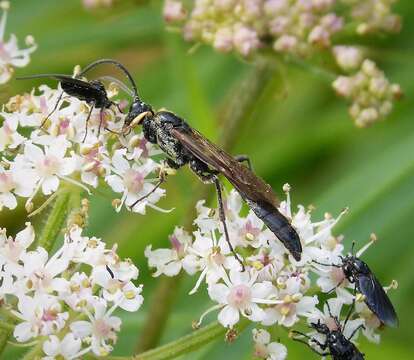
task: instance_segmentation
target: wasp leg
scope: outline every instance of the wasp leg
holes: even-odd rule
[[[227,227],[226,222],[224,207],[222,198],[222,194],[221,185],[216,175],[212,175],[212,181],[214,182],[216,189],[219,207],[219,215],[221,222],[222,222],[226,241],[230,249],[230,250],[233,254],[242,267],[242,272],[246,271],[245,270],[245,267],[242,261],[239,256],[235,251],[230,241],[230,237],[229,236]]]
[[[103,123],[104,115],[104,108],[101,108],[100,111],[99,118],[100,116],[100,121],[98,131],[98,137],[99,139],[101,128]]]
[[[341,280],[338,284],[327,292],[325,293],[329,294],[333,292],[335,290],[340,286],[341,286],[344,281],[345,280]]]
[[[147,198],[156,191],[159,187],[165,180],[165,178],[160,178],[160,179],[156,184],[152,190],[150,191],[145,195],[135,201],[130,207],[131,210],[140,202],[146,199]]]
[[[83,139],[82,142],[86,142],[85,141],[87,137],[88,131],[88,126],[89,120],[91,116],[93,110],[95,106],[95,103],[93,103],[90,105],[90,109],[88,115],[86,119],[85,126],[85,134]]]
[[[338,268],[340,268],[343,266],[336,264],[328,264],[319,262],[315,260],[312,260],[312,262],[317,264],[320,265],[330,267],[330,266]]]
[[[44,125],[49,118],[57,109],[62,98],[64,94],[64,91],[62,91],[59,96],[57,101],[53,109],[47,116],[43,121],[40,126],[40,128],[43,128]]]
[[[355,300],[356,286],[355,286],[354,290],[354,294],[353,294],[354,296],[351,306],[346,317],[343,325],[343,328],[344,330],[349,320],[354,309],[355,304]]]
[[[235,251],[233,245],[231,244],[226,222],[225,212],[224,207],[222,196],[222,191],[220,182],[217,176],[218,172],[210,169],[205,164],[200,161],[192,160],[189,164],[191,168],[198,177],[205,183],[214,183],[216,190],[218,200],[219,216],[221,222],[222,222],[225,238],[230,250],[234,256],[240,264],[244,273],[245,267],[242,260],[239,256]]]
[[[321,352],[312,347],[308,342],[298,338],[293,337],[292,339],[295,341],[302,343],[306,345],[315,353],[321,356],[327,356],[331,355],[330,352],[325,352]],[[303,333],[296,331],[291,331],[294,333],[303,336],[308,339],[312,342],[316,344],[324,351],[327,347],[327,345],[325,344],[320,343],[319,341]]]
[[[351,334],[348,339],[349,340],[351,340],[357,332],[361,329],[365,330],[365,326],[362,324],[358,326]]]
[[[123,113],[123,112],[118,103],[111,101],[111,105],[114,105],[118,110],[122,115]]]
[[[237,155],[233,157],[237,160],[237,161],[243,163],[241,162],[246,162],[248,166],[248,167],[252,172],[253,170],[252,164],[250,158],[246,155]]]
[[[158,189],[160,185],[166,181],[167,174],[165,173],[161,173],[160,171],[159,180],[151,191],[134,202],[130,207],[131,210],[141,201],[146,199],[147,198]],[[165,162],[169,168],[173,169],[177,169],[181,167],[179,165],[171,159],[167,158]]]

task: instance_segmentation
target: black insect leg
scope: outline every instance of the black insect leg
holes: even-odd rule
[[[134,202],[130,207],[131,211],[140,201],[147,199],[152,193],[154,193],[159,186],[166,181],[167,174],[165,172],[161,173],[160,171],[159,180],[151,191]],[[172,169],[176,169],[180,168],[180,166],[170,158],[166,158],[165,162],[168,167]]]
[[[95,103],[91,103],[93,104],[90,104],[90,109],[88,115],[86,119],[85,126],[85,134],[83,139],[82,142],[86,142],[85,141],[87,137],[88,130],[88,126],[89,120],[90,118],[95,105]]]
[[[327,292],[325,293],[329,294],[333,292],[335,290],[340,286],[341,286],[344,281],[345,280],[341,280],[338,284]]]
[[[98,139],[100,135],[100,131],[103,123],[104,115],[104,108],[101,108],[100,111],[99,115],[100,119],[98,131]]]
[[[150,191],[145,195],[135,201],[130,207],[131,210],[140,202],[146,199],[147,198],[156,191],[159,187],[165,180],[165,178],[163,178],[159,180],[151,191]]]
[[[113,280],[114,278],[114,273],[113,272],[108,265],[106,265],[106,269],[110,275]]]
[[[213,170],[209,169],[207,165],[197,159],[194,159],[189,162],[189,166],[198,177],[205,183],[214,183],[216,189],[218,201],[219,215],[220,221],[222,222],[225,238],[230,250],[242,267],[242,271],[245,271],[245,267],[242,261],[239,256],[235,251],[233,246],[230,241],[230,238],[228,232],[222,195],[221,185],[217,176],[218,172]]]
[[[333,264],[328,264],[319,262],[315,260],[312,260],[312,262],[322,266],[326,266],[328,267],[332,266],[333,267],[339,268],[343,267],[341,265]]]
[[[321,356],[327,356],[331,355],[330,352],[321,352],[312,347],[308,342],[298,338],[293,337],[292,339],[295,341],[302,343],[306,345],[315,353]],[[327,347],[327,345],[325,344],[320,343],[319,341],[303,333],[296,331],[291,331],[294,333],[303,336],[308,339],[312,342],[316,344],[324,351]]]
[[[349,337],[348,340],[351,340],[354,336],[360,329],[364,329],[365,331],[365,326],[362,324],[358,326],[352,333]]]
[[[350,318],[355,306],[355,301],[356,287],[356,283],[354,289],[353,294],[354,298],[353,299],[351,306],[347,315],[344,322],[343,328],[344,330]]]
[[[237,155],[233,157],[237,160],[237,161],[243,163],[241,162],[246,162],[247,164],[249,169],[252,170],[253,170],[252,164],[250,158],[246,155]]]
[[[219,216],[221,221],[223,225],[224,232],[226,241],[230,249],[230,250],[233,254],[242,267],[242,272],[246,271],[245,270],[245,267],[242,261],[239,256],[235,251],[230,241],[230,239],[226,223],[225,212],[222,198],[222,194],[221,185],[216,175],[212,175],[211,178],[214,183],[216,188],[219,208]]]
[[[40,126],[40,128],[43,128],[44,125],[51,115],[56,111],[63,96],[64,92],[65,91],[62,91],[59,96],[57,101],[53,109],[47,116],[43,121]]]

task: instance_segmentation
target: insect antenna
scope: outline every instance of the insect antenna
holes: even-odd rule
[[[117,61],[112,59],[100,59],[86,66],[77,76],[81,76],[92,69],[102,64],[111,64],[115,66],[121,70],[126,76],[131,84],[131,85],[133,89],[134,97],[139,98],[139,96],[136,84],[132,76],[129,71],[128,71],[124,65]]]
[[[328,307],[328,312],[330,316],[335,322],[335,323],[338,328],[339,331],[341,329],[341,325],[339,321],[337,316],[335,316],[332,314],[329,302],[330,301],[326,301],[327,309]]]
[[[98,77],[97,80],[107,81],[112,82],[119,86],[119,88],[129,95],[129,96],[134,97],[135,95],[133,91],[120,80],[114,77],[110,76],[100,76],[102,77]]]
[[[355,241],[352,242],[351,251],[351,255],[354,256]]]

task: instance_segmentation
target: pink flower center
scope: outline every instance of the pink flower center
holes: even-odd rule
[[[132,193],[139,193],[143,188],[144,182],[144,178],[143,174],[135,170],[131,169],[130,169],[125,172],[124,177],[124,184],[128,191]]]
[[[183,253],[184,247],[183,245],[178,239],[175,235],[171,235],[170,237],[169,235],[169,239],[171,243],[172,248],[177,251],[178,255],[180,255]]]
[[[112,327],[103,319],[96,319],[93,324],[93,333],[96,337],[101,338],[108,338],[111,336],[112,332]]]
[[[250,220],[248,220],[243,228],[241,229],[239,234],[243,237],[245,237],[249,240],[253,240],[259,235],[261,231],[260,229],[253,226]]]
[[[43,158],[43,160],[38,163],[38,171],[44,176],[49,176],[54,175],[59,172],[60,165],[59,160],[53,155],[48,155]]]
[[[7,51],[4,43],[2,42],[0,42],[0,57],[3,61],[9,63],[11,59],[10,55]]]
[[[245,285],[241,284],[239,285],[233,286],[227,298],[228,303],[232,306],[240,309],[244,309],[248,307],[251,302],[252,297],[250,288]]]
[[[49,310],[45,310],[42,317],[42,321],[48,322],[49,321],[55,321],[57,318],[57,312],[55,310],[47,309]]]
[[[256,343],[255,346],[254,356],[262,359],[266,359],[269,354],[269,353],[266,346],[262,344],[258,343]]]
[[[6,193],[11,191],[15,186],[11,175],[4,173],[0,173],[0,192],[2,193]]]
[[[337,284],[342,283],[345,279],[345,275],[342,269],[343,268],[337,268],[335,267],[331,270],[330,275],[330,276],[334,283]]]

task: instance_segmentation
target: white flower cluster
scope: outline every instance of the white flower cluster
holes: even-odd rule
[[[243,316],[263,326],[271,326],[275,324],[290,328],[302,320],[315,321],[316,317],[327,322],[326,314],[318,310],[319,299],[316,294],[321,291],[327,293],[336,292],[336,297],[331,299],[341,305],[351,305],[353,300],[353,286],[347,282],[341,268],[317,265],[314,261],[337,265],[344,254],[343,237],[332,235],[332,229],[345,211],[335,219],[327,213],[323,220],[315,222],[311,221],[311,212],[299,204],[297,212],[292,212],[289,194],[289,186],[285,185],[288,199],[280,204],[279,211],[291,220],[301,239],[303,250],[301,261],[296,261],[270,230],[251,211],[245,216],[240,215],[242,205],[240,196],[233,190],[225,201],[227,221],[231,242],[245,265],[245,272],[230,251],[223,234],[222,226],[215,210],[205,207],[202,200],[196,205],[198,215],[194,222],[197,228],[192,235],[177,227],[170,239],[173,248],[153,250],[149,245],[145,252],[150,266],[156,269],[154,276],[164,274],[168,276],[177,275],[182,269],[190,275],[198,274],[199,278],[190,294],[195,293],[202,283],[206,283],[209,296],[215,304],[201,316],[198,326],[206,314],[219,309],[218,320],[224,327],[233,328]],[[348,326],[351,332],[361,323],[365,325],[364,333],[370,340],[379,341],[379,335],[375,333],[380,324],[378,320],[362,301],[358,301],[352,322]],[[256,351],[261,354],[270,351],[275,345],[269,344],[269,339],[256,340]],[[359,252],[358,257],[373,241],[373,240]]]
[[[303,55],[309,52],[313,46],[326,47],[330,45],[330,36],[342,28],[344,21],[332,11],[335,0],[315,1],[291,0],[245,0],[241,1],[229,0],[197,0],[189,14],[189,18],[183,29],[184,36],[187,40],[204,42],[210,44],[218,51],[227,52],[234,50],[246,57],[261,47],[271,44],[276,52],[286,52]],[[168,21],[182,21],[187,18],[185,9],[181,1],[175,0],[166,0],[164,10],[164,18]]]
[[[8,41],[5,41],[5,33],[8,11],[11,4],[7,1],[0,1],[0,9],[3,11],[0,22],[0,84],[3,84],[9,81],[14,72],[14,67],[26,67],[30,61],[30,54],[36,50],[37,46],[32,36],[30,35],[26,37],[25,41],[28,48],[24,49],[19,49],[17,42],[17,38],[13,33],[10,37]]]
[[[356,46],[333,46],[331,39],[334,34],[340,31],[347,25],[356,25],[357,35],[381,31],[398,32],[401,27],[400,17],[392,13],[392,6],[397,0],[240,0],[196,0],[191,8],[186,8],[182,0],[165,0],[163,14],[166,22],[182,24],[184,38],[189,41],[211,44],[219,52],[235,51],[246,58],[261,49],[270,47],[278,53],[288,53],[296,56],[307,57],[322,49],[327,49],[332,53],[341,70],[347,72],[357,70],[364,63],[360,72],[351,77],[339,76],[333,85],[338,94],[354,101],[349,113],[358,126],[366,126],[384,118],[392,111],[394,99],[402,94],[397,84],[390,85],[382,72],[368,59],[364,60],[362,52]],[[369,67],[369,73],[362,70]],[[338,9],[342,9],[339,14]]]
[[[114,192],[120,194],[120,198],[113,200],[118,212],[124,205],[128,208],[140,198],[144,198],[131,211],[144,214],[147,206],[160,209],[154,205],[164,194],[164,190],[160,188],[154,189],[154,182],[158,181],[157,172],[162,171],[163,166],[152,159],[159,151],[144,139],[143,135],[132,132],[125,136],[119,136],[108,130],[120,131],[125,116],[117,109],[94,109],[87,122],[91,108],[75,97],[64,96],[57,109],[53,111],[62,93],[62,89],[52,89],[42,84],[37,95],[34,90],[30,94],[18,95],[10,99],[0,114],[4,120],[0,126],[0,150],[3,156],[0,160],[0,211],[3,206],[13,210],[17,205],[16,196],[26,198],[26,210],[31,211],[33,207],[32,200],[39,191],[48,196],[55,193],[64,182],[77,185],[89,192],[89,188],[96,188],[104,183],[108,184]]]
[[[393,108],[393,102],[401,98],[402,94],[401,87],[397,84],[391,84],[384,74],[376,65],[373,61],[366,59],[361,63],[362,59],[357,49],[350,47],[336,47],[335,50],[336,59],[339,65],[345,68],[349,69],[357,67],[361,64],[358,71],[354,74],[349,76],[340,76],[334,81],[332,85],[337,94],[352,101],[349,112],[358,127],[366,127],[377,121],[385,119],[389,115]]]
[[[244,56],[248,56],[260,48],[272,45],[275,52],[289,53],[302,56],[309,55],[314,49],[330,47],[332,35],[341,30],[346,23],[358,22],[357,33],[362,34],[378,30],[396,32],[400,29],[400,17],[391,13],[391,6],[395,0],[281,0],[196,0],[191,8],[187,9],[182,0],[165,0],[163,14],[167,22],[184,22],[183,33],[186,40],[206,43],[211,45],[217,50],[223,52],[235,51]],[[345,7],[343,13],[337,14],[338,3],[343,3]]]
[[[121,260],[116,253],[116,245],[111,249],[106,249],[106,245],[99,238],[82,236],[80,228],[75,226],[67,233],[62,246],[52,255],[40,246],[34,248],[35,234],[31,224],[27,223],[26,228],[18,233],[15,238],[8,237],[5,229],[0,229],[0,276],[2,280],[0,288],[0,301],[2,302],[3,316],[9,315],[15,325],[13,335],[18,342],[24,343],[34,340],[43,341],[44,359],[54,359],[60,356],[66,359],[78,358],[90,351],[99,356],[106,355],[112,351],[112,345],[116,343],[117,337],[116,333],[120,330],[121,319],[112,314],[118,308],[131,312],[137,311],[143,302],[142,285],[136,286],[132,281],[138,277],[138,269],[128,260]]]
[[[357,33],[362,35],[378,31],[393,32],[399,32],[401,28],[401,18],[392,12],[392,6],[399,0],[367,0],[363,1],[357,0],[342,0],[342,2],[351,6],[351,17],[358,22]]]

